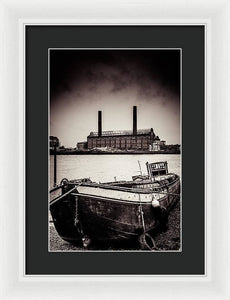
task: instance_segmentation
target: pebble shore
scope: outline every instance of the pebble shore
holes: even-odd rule
[[[153,237],[155,241],[158,251],[181,251],[180,222],[180,201],[178,201],[172,210],[169,215],[169,225],[167,230],[163,232],[156,232]],[[72,251],[70,252],[77,251],[87,251],[80,247],[75,246],[68,243],[61,239],[56,231],[52,221],[50,221],[49,224],[50,247],[50,251]],[[90,245],[88,250],[95,251],[101,250],[110,251],[133,251],[133,250],[137,251],[141,251],[138,244],[131,243],[126,243],[115,245],[99,243]]]

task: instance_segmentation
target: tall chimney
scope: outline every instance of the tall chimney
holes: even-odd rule
[[[133,106],[133,135],[137,135],[137,106]]]
[[[98,136],[101,137],[102,135],[102,112],[100,111],[98,111]]]

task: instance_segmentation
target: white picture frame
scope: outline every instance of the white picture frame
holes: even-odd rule
[[[228,151],[230,144],[230,139],[227,130],[230,126],[229,76],[230,64],[229,58],[230,20],[230,1],[204,0],[187,2],[182,0],[175,0],[135,2],[125,1],[98,2],[88,1],[81,3],[71,0],[62,2],[42,0],[38,2],[17,0],[12,0],[0,3],[1,37],[1,85],[0,96],[2,109],[0,118],[1,126],[1,165],[4,170],[1,174],[1,242],[1,299],[68,299],[73,298],[86,299],[146,299],[154,298],[165,299],[229,299],[230,262],[229,257],[230,249],[229,198],[229,160]],[[206,127],[205,131],[206,141],[205,169],[206,173],[205,201],[206,205],[206,276],[42,276],[31,276],[25,275],[24,266],[24,253],[25,249],[24,228],[25,166],[25,114],[23,65],[23,32],[25,24],[104,24],[114,24],[147,25],[156,24],[169,25],[204,24],[206,28]]]

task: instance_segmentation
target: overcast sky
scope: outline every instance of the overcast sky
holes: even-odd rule
[[[137,105],[137,129],[144,129],[153,128],[155,133],[168,144],[180,144],[180,50],[50,50],[50,135],[57,136],[63,145],[67,147],[75,147],[77,142],[86,141],[90,131],[97,131],[97,123],[98,110],[102,110],[102,130],[132,130],[132,113],[133,105]]]

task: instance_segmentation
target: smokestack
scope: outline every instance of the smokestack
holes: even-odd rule
[[[102,135],[102,112],[100,111],[98,111],[98,136],[101,137]]]
[[[133,106],[133,135],[137,135],[137,106]]]

